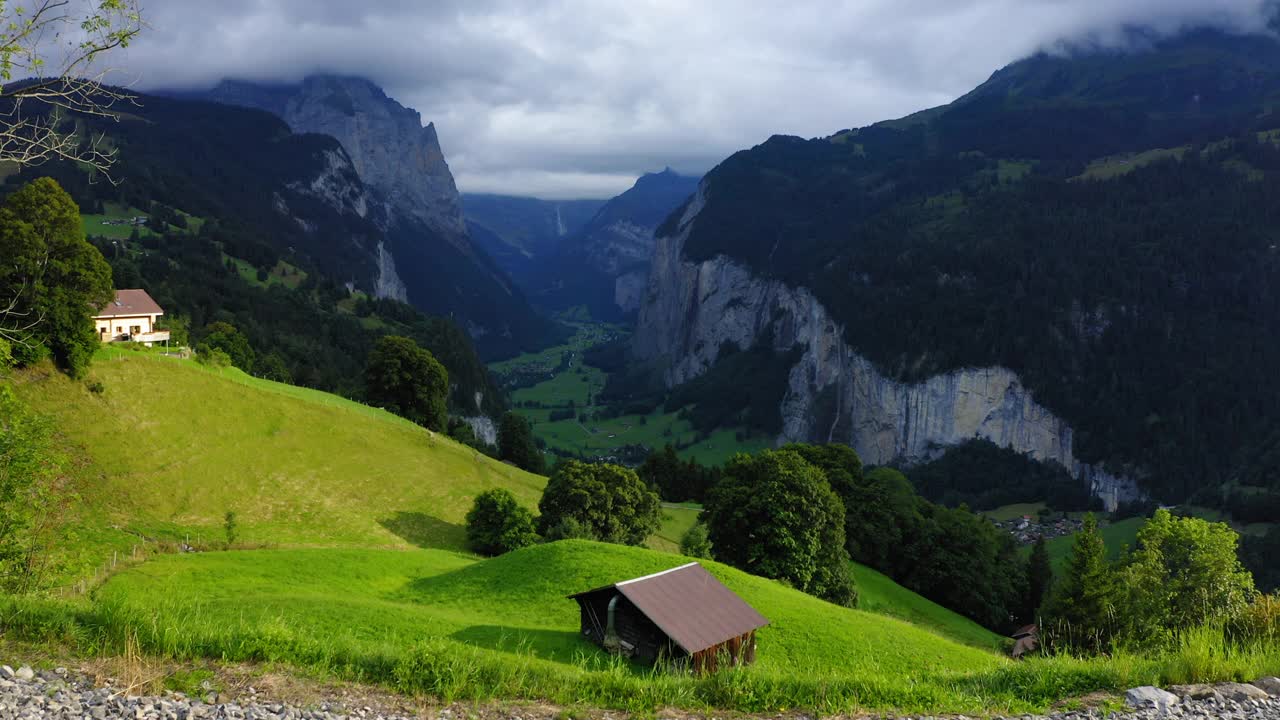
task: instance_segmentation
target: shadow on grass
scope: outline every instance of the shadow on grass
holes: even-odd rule
[[[435,548],[456,549],[465,546],[466,539],[465,528],[461,525],[447,522],[421,512],[412,512],[398,511],[391,516],[377,520],[383,527],[406,541],[422,548]]]
[[[592,656],[598,653],[603,654],[597,647],[581,637],[580,633],[573,631],[489,625],[474,625],[453,633],[450,637],[455,640],[488,649],[557,660],[563,662],[569,662],[580,656]]]

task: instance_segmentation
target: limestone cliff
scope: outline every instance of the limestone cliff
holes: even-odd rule
[[[304,190],[343,212],[352,211],[376,225],[383,237],[373,240],[352,238],[367,250],[368,263],[378,273],[371,283],[356,283],[377,295],[407,301],[426,313],[453,318],[469,331],[483,356],[504,356],[539,346],[554,329],[535,313],[511,280],[470,237],[460,197],[433,124],[423,125],[419,113],[396,102],[370,81],[360,78],[319,75],[306,78],[300,84],[271,86],[228,79],[209,91],[187,92],[179,95],[256,108],[276,114],[295,132],[331,136],[343,148],[342,158],[332,158],[330,172]]]
[[[781,409],[783,428],[777,442],[796,441],[843,442],[855,448],[867,464],[916,463],[940,455],[946,447],[976,438],[986,439],[1043,461],[1056,462],[1070,469],[1111,507],[1140,493],[1134,483],[1077,460],[1074,454],[1072,428],[1033,398],[1013,371],[1000,367],[961,369],[911,384],[888,378],[845,342],[842,328],[808,290],[756,277],[745,266],[721,255],[703,262],[690,262],[682,256],[683,245],[705,202],[705,183],[684,211],[675,235],[657,238],[632,349],[639,359],[665,361],[665,381],[670,387],[697,377],[714,365],[720,348],[726,341],[747,349],[769,337],[779,353],[799,346],[803,353],[791,370]]]

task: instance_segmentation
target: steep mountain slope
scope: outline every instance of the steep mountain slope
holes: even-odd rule
[[[566,238],[550,263],[543,263],[533,282],[538,289],[530,292],[534,301],[549,308],[560,309],[577,305],[586,305],[596,319],[615,320],[638,311],[654,245],[654,231],[667,215],[687,199],[697,188],[698,178],[680,175],[668,168],[661,172],[645,174],[630,189],[607,202],[579,232]]]
[[[1272,141],[1280,118],[1271,111],[1280,95],[1280,41],[1199,30],[1134,52],[1032,57],[996,73],[988,83],[948,106],[818,140],[779,137],[735,155],[708,174],[696,197],[663,225],[632,351],[639,359],[664,362],[666,382],[673,386],[709,370],[727,343],[744,349],[765,341],[780,353],[801,349],[783,397],[784,439],[838,440],[852,444],[869,463],[920,461],[976,436],[1067,467],[1112,504],[1137,492],[1128,476],[1165,500],[1199,499],[1246,513],[1280,507],[1272,448],[1280,428],[1280,382],[1271,370],[1280,359],[1274,195],[1280,188],[1280,155]]]
[[[529,286],[530,274],[554,255],[565,238],[577,234],[604,204],[604,200],[580,200],[554,201],[535,198],[487,194],[464,194],[462,198],[466,220],[472,237],[527,293],[534,289]]]
[[[462,203],[432,123],[423,127],[418,113],[397,103],[371,82],[358,78],[316,75],[293,86],[263,86],[228,79],[207,92],[171,93],[183,97],[197,97],[221,103],[264,109],[284,119],[295,132],[325,135],[335,138],[345,151],[355,172],[370,190],[372,200],[361,210],[385,235],[386,243],[377,250],[382,271],[376,290],[380,296],[406,300],[424,311],[454,317],[468,330],[485,357],[501,356],[536,347],[554,332],[550,324],[536,315],[509,278],[470,238],[462,210]]]
[[[412,336],[445,363],[454,385],[453,411],[463,415],[496,415],[503,405],[469,338],[447,319],[426,317],[401,303],[386,301],[359,314],[348,288],[371,293],[396,277],[385,261],[385,234],[370,218],[371,196],[342,147],[331,137],[293,134],[279,118],[258,110],[142,95],[118,123],[101,118],[81,118],[88,131],[105,134],[119,151],[115,185],[85,173],[81,167],[55,162],[6,176],[4,192],[42,175],[54,176],[87,212],[108,204],[149,214],[177,208],[192,218],[185,228],[169,227],[159,233],[142,227],[137,238],[129,239],[129,232],[99,243],[114,269],[118,286],[148,287],[170,314],[188,318],[196,341],[207,322],[230,321],[246,333],[259,354],[280,354],[298,382],[350,395],[359,395],[365,352],[376,335],[393,332]],[[290,286],[254,287],[255,276],[288,266],[294,271]],[[247,270],[248,281],[229,265],[233,258]],[[90,223],[87,228],[91,236],[111,229]]]

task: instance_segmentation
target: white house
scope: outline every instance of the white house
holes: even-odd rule
[[[165,313],[144,289],[123,289],[116,291],[116,299],[101,309],[93,318],[98,336],[102,342],[131,341],[144,343],[149,346],[156,342],[168,341],[170,337],[169,330],[156,330],[157,319]]]

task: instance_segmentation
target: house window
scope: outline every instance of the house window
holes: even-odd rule
[[[123,327],[121,326],[116,326],[116,334],[123,334]]]
[[[130,335],[136,335],[141,333],[141,326],[130,326]]]

